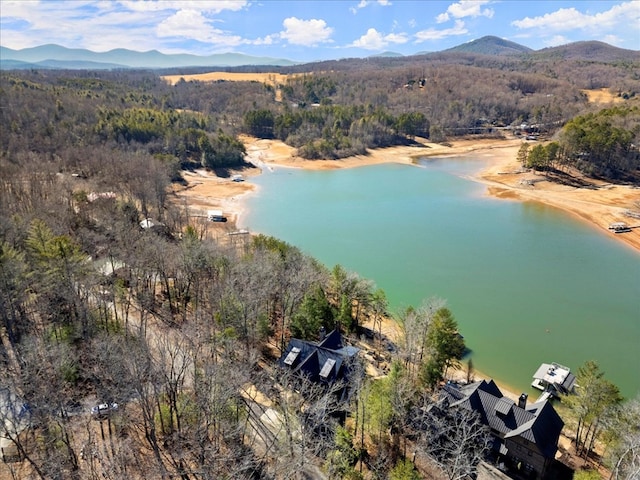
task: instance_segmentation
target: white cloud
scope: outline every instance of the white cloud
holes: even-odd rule
[[[447,37],[454,36],[463,35],[469,32],[465,27],[464,22],[460,20],[456,20],[454,27],[448,29],[438,30],[432,28],[420,31],[415,34],[416,39],[416,43],[421,43],[425,41],[432,40],[439,40]]]
[[[118,3],[130,11],[147,12],[151,12],[167,10],[191,10],[204,12],[214,14],[227,10],[234,11],[240,10],[248,4],[247,0],[152,0],[120,0]]]
[[[250,43],[254,45],[272,45],[279,37],[278,33],[273,35],[268,35],[262,38],[259,38],[249,42]]]
[[[331,42],[330,38],[333,33],[333,28],[327,26],[326,22],[320,19],[302,20],[295,17],[290,17],[283,20],[284,31],[280,32],[280,37],[287,40],[291,44],[311,46],[321,43]]]
[[[536,17],[525,17],[524,19],[513,21],[512,25],[521,29],[529,29],[538,28],[556,31],[566,31],[580,29],[592,29],[600,31],[618,26],[634,25],[636,29],[640,18],[640,6],[639,2],[635,1],[615,5],[607,11],[590,15],[582,13],[575,8],[563,8],[551,13]]]
[[[350,7],[349,10],[354,14],[355,14],[360,10],[373,3],[376,3],[381,6],[391,6],[392,4],[390,0],[377,0],[373,1],[367,0],[360,0],[356,7]]]
[[[136,50],[149,50],[157,47],[152,29],[153,15],[137,12],[128,12],[124,17],[122,7],[112,2],[79,1],[65,2],[42,1],[8,2],[2,0],[1,17],[3,23],[9,18],[15,22],[25,22],[15,29],[3,28],[2,44],[11,48],[25,48],[48,43],[54,43],[77,48],[86,48],[98,51],[106,51],[120,46],[127,47],[135,46]],[[128,25],[136,25],[135,29],[127,30]],[[126,38],[126,44],[122,43]]]
[[[436,23],[443,23],[447,21],[452,17],[456,19],[459,19],[467,17],[475,17],[482,16],[492,18],[494,13],[494,9],[487,8],[483,9],[482,6],[491,2],[488,0],[460,0],[459,2],[449,5],[446,12],[439,14],[436,18]]]
[[[547,47],[551,47],[563,45],[570,43],[570,40],[569,40],[565,37],[561,35],[555,35],[544,42]]]
[[[606,35],[600,39],[602,41],[611,45],[620,45],[624,43],[623,39],[622,39],[616,35],[612,34],[608,35]]]
[[[220,47],[234,46],[248,42],[237,35],[232,35],[213,27],[214,16],[224,10],[239,11],[248,5],[247,0],[200,1],[188,0],[98,1],[84,0],[62,1],[2,1],[1,14],[3,25],[8,18],[20,27],[11,30],[3,28],[2,44],[14,48],[24,48],[47,43],[53,43],[98,51],[104,51],[119,47],[141,50],[162,49],[165,53],[184,52],[179,48],[173,48],[177,40],[196,40]],[[166,39],[170,42],[163,44],[161,39]]]
[[[39,2],[37,1],[8,0],[3,0],[1,8],[2,12],[2,17],[24,19],[29,18],[30,14],[35,9],[39,7]]]
[[[159,37],[167,37],[186,38],[196,40],[205,43],[209,43],[218,46],[235,46],[244,43],[242,37],[235,35],[230,35],[222,31],[211,26],[212,21],[207,18],[199,11],[188,9],[182,9],[159,23],[156,31]]]
[[[408,40],[407,36],[403,33],[399,34],[393,34],[383,35],[374,28],[369,28],[365,34],[348,46],[361,48],[369,50],[380,50],[385,48],[391,44],[402,44],[407,42]]]

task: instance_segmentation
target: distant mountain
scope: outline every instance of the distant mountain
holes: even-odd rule
[[[459,45],[443,51],[443,52],[453,52],[472,53],[486,55],[517,55],[532,52],[533,50],[517,43],[494,36],[484,36],[484,37]]]
[[[187,54],[164,54],[155,50],[144,52],[140,52],[124,49],[116,49],[105,52],[95,52],[84,49],[71,49],[57,45],[51,44],[19,50],[15,50],[0,46],[0,59],[2,59],[2,68],[13,68],[4,66],[7,61],[16,61],[31,64],[25,68],[33,68],[34,64],[42,68],[143,68],[162,69],[182,67],[231,67],[249,65],[289,66],[297,63],[290,60],[266,57],[258,57],[235,53],[214,54],[207,56],[202,56]]]
[[[84,49],[72,49],[56,45],[47,45],[19,50],[15,50],[0,46],[0,69],[84,69],[88,70],[142,68],[177,71],[238,67],[258,68],[287,67],[297,70],[317,67],[342,69],[349,65],[352,69],[356,65],[383,62],[387,65],[398,65],[415,61],[417,56],[451,62],[468,61],[468,56],[509,56],[514,59],[520,56],[543,60],[549,59],[593,61],[607,63],[622,61],[640,62],[640,51],[622,49],[601,42],[593,41],[576,42],[561,46],[534,51],[528,47],[494,36],[486,36],[439,52],[421,52],[408,56],[396,52],[386,51],[363,58],[328,60],[303,64],[285,59],[251,56],[239,53],[228,53],[205,56],[186,54],[164,54],[155,50],[142,52],[125,49],[116,49],[106,52],[95,52]]]
[[[384,52],[383,52],[371,55],[367,58],[386,57],[403,57],[404,55],[400,53],[390,51],[386,51]]]
[[[640,51],[624,49],[613,46],[603,42],[595,41],[580,41],[556,47],[547,48],[536,51],[532,54],[533,57],[545,59],[551,59],[555,58],[565,60],[581,60],[610,63],[620,61],[632,61],[636,62],[640,61]]]

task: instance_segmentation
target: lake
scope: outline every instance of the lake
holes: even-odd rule
[[[595,360],[627,398],[640,394],[640,254],[614,240],[613,235],[596,229],[555,208],[536,203],[501,200],[487,197],[485,186],[466,178],[485,166],[483,161],[447,158],[423,160],[419,166],[389,164],[342,170],[318,171],[278,168],[253,179],[260,189],[247,200],[248,213],[242,220],[243,227],[282,239],[331,267],[337,264],[372,280],[386,292],[392,312],[437,296],[446,300],[472,353],[473,366],[516,391],[529,391],[532,374],[542,362],[558,362],[576,370],[586,360]]]

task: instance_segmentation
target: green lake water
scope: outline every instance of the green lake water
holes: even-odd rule
[[[410,305],[417,306],[432,296],[446,299],[471,350],[474,367],[517,391],[528,391],[532,375],[542,362],[558,362],[576,370],[585,360],[596,360],[608,379],[617,384],[627,399],[640,393],[640,254],[614,240],[610,232],[600,231],[556,209],[536,203],[507,201],[486,197],[486,187],[464,177],[483,167],[481,160],[428,159],[421,166],[383,165],[332,171],[311,171],[277,168],[253,179],[260,189],[247,200],[248,211],[241,223],[253,231],[275,236],[303,250],[330,267],[338,264],[376,282],[386,293],[393,311]]]

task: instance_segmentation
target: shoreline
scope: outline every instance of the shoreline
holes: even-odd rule
[[[205,215],[208,209],[222,209],[235,229],[240,228],[242,215],[246,212],[246,195],[256,191],[257,187],[250,182],[251,177],[281,168],[300,168],[310,170],[330,170],[392,163],[414,165],[419,158],[471,158],[485,161],[486,167],[469,178],[486,186],[486,196],[511,201],[534,201],[557,208],[578,218],[640,254],[640,220],[624,215],[628,211],[640,211],[640,188],[628,185],[616,185],[595,179],[577,178],[584,185],[578,186],[554,182],[543,173],[522,168],[516,158],[522,139],[499,139],[493,138],[456,140],[446,145],[430,143],[422,138],[416,146],[399,146],[370,150],[368,155],[359,155],[337,160],[305,160],[295,155],[296,149],[279,141],[240,136],[247,152],[246,159],[253,167],[233,172],[242,175],[245,181],[235,183],[229,178],[222,178],[204,170],[183,173],[188,186],[173,188],[174,196],[200,215]],[[620,234],[611,233],[607,227],[614,222],[623,222],[632,227],[632,231]]]
[[[366,156],[356,156],[338,160],[305,160],[295,155],[295,149],[279,141],[241,137],[247,151],[247,159],[254,167],[232,172],[243,176],[244,182],[235,182],[230,178],[222,178],[204,170],[184,173],[187,186],[173,188],[174,197],[198,216],[205,216],[208,209],[221,209],[229,219],[228,223],[214,223],[205,221],[207,230],[214,235],[225,235],[240,228],[246,228],[241,221],[247,210],[246,201],[248,195],[257,191],[257,186],[250,181],[252,177],[282,168],[301,168],[311,170],[327,170],[358,167],[388,163],[415,165],[418,158],[465,158],[482,160],[486,164],[480,171],[468,178],[486,186],[485,196],[512,201],[533,201],[552,206],[572,215],[612,236],[618,241],[640,254],[640,221],[623,216],[625,210],[640,210],[640,189],[624,185],[613,185],[589,179],[592,184],[587,187],[579,187],[551,182],[544,174],[523,169],[516,159],[517,153],[523,141],[519,139],[487,139],[457,140],[448,145],[432,144],[425,141],[419,146],[402,146],[373,150]],[[607,229],[609,224],[622,221],[636,227],[630,233],[614,234]],[[519,395],[513,386],[494,379],[505,395],[516,399]],[[475,375],[476,380],[493,378],[485,372],[476,370]]]

